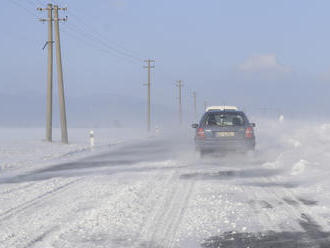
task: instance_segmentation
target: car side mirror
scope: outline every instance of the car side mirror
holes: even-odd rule
[[[256,127],[256,124],[255,123],[251,123],[249,124],[253,127]]]
[[[193,123],[195,124],[192,124],[192,128],[198,128],[199,125],[197,123]]]

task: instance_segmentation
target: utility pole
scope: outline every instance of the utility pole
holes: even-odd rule
[[[151,64],[155,62],[156,61],[152,60],[149,59],[144,61],[147,65],[143,67],[147,69],[148,77],[148,81],[146,85],[147,87],[147,131],[150,132],[151,128],[151,91],[151,69],[156,67],[153,65],[155,64]]]
[[[52,4],[48,4],[48,6],[46,9],[38,8],[37,10],[41,11],[46,10],[48,11],[48,19],[41,19],[39,20],[44,22],[47,21],[48,23],[48,40],[45,45],[46,47],[48,44],[48,61],[47,82],[47,90],[46,111],[46,140],[50,142],[52,141],[52,112],[53,80],[53,18],[52,16],[53,8]]]
[[[58,11],[59,10],[66,10],[66,8],[59,8],[56,4],[54,7],[54,13],[55,35],[56,57],[57,70],[58,86],[58,91],[60,108],[61,130],[61,135],[62,143],[68,144],[67,122],[66,117],[65,101],[64,90],[63,76],[62,65],[61,50],[60,41],[59,22],[61,21],[65,21],[68,19],[66,18],[59,18]]]
[[[194,106],[194,119],[197,120],[197,95],[195,91],[193,92]]]
[[[204,111],[206,111],[207,107],[207,101],[204,101]]]
[[[176,85],[178,88],[178,95],[179,111],[179,124],[182,125],[182,86],[183,88],[182,80],[178,80]]]
[[[60,8],[56,5],[48,4],[48,8],[36,8],[40,11],[48,10],[48,19],[39,19],[43,22],[48,22],[48,40],[44,48],[48,45],[48,62],[47,85],[47,103],[46,126],[46,141],[52,141],[52,107],[53,85],[53,27],[53,20],[55,25],[55,35],[56,57],[57,71],[58,85],[58,89],[60,109],[61,129],[62,143],[68,144],[67,126],[66,117],[65,102],[64,91],[63,78],[62,63],[60,43],[59,22],[68,20],[65,18],[59,18],[58,10],[68,10],[65,8]],[[54,11],[54,17],[52,16]]]

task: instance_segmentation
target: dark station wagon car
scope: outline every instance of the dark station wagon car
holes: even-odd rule
[[[212,107],[208,107],[205,113],[202,117],[199,124],[193,124],[192,127],[196,128],[195,141],[196,149],[200,151],[201,156],[205,155],[206,153],[215,152],[234,151],[247,152],[255,149],[255,138],[254,129],[255,125],[254,123],[250,123],[244,112],[240,111],[236,107],[230,106],[214,106]]]

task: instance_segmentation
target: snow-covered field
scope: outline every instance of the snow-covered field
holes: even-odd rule
[[[0,164],[2,169],[0,179],[0,247],[229,247],[330,247],[330,145],[330,123],[307,123],[286,120],[282,121],[260,119],[257,123],[257,152],[248,155],[230,154],[202,159],[195,153],[192,141],[192,130],[186,131],[184,135],[165,134],[149,137],[139,130],[107,129],[95,130],[96,148],[89,150],[88,129],[71,130],[71,144],[66,146],[59,143],[49,144],[42,141],[43,129],[0,129]]]
[[[86,155],[91,152],[90,145],[89,132],[93,129],[78,128],[69,129],[69,145],[63,145],[60,141],[60,129],[53,129],[53,137],[54,143],[45,142],[45,128],[0,128],[0,171],[22,169],[27,169],[42,164],[55,162],[58,163],[58,159],[63,160],[70,159]],[[95,150],[99,149],[106,146],[113,145],[126,141],[138,138],[144,137],[145,135],[144,131],[125,128],[93,128],[95,139]]]

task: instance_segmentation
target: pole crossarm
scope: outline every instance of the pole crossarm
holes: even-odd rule
[[[37,11],[49,11],[58,10],[67,11],[67,7],[61,8],[55,5],[55,6],[51,4],[50,5],[49,3],[47,8],[39,8],[38,6]],[[43,22],[52,21],[65,21],[63,22],[67,21],[68,17],[67,15],[65,18],[52,18],[54,17],[48,18],[39,18],[39,21]]]
[[[156,65],[150,63],[155,63],[155,60],[145,60],[143,61],[149,65],[142,67],[146,69],[151,68],[151,69],[156,67],[154,66]]]
[[[176,86],[179,87],[183,87],[184,85],[182,82],[182,80],[178,80]]]
[[[48,6],[47,8],[42,8],[38,7],[37,10],[39,11],[54,10],[55,8],[59,10],[66,11],[67,11],[67,7],[61,8],[56,6],[52,7]]]
[[[66,22],[68,19],[68,17],[64,17],[66,18],[50,18],[52,19],[44,18],[39,18],[39,21],[43,22],[50,21],[61,21]]]
[[[52,7],[43,8],[38,7],[37,10],[38,11],[45,11],[48,10],[46,11],[51,10],[55,9]]]

